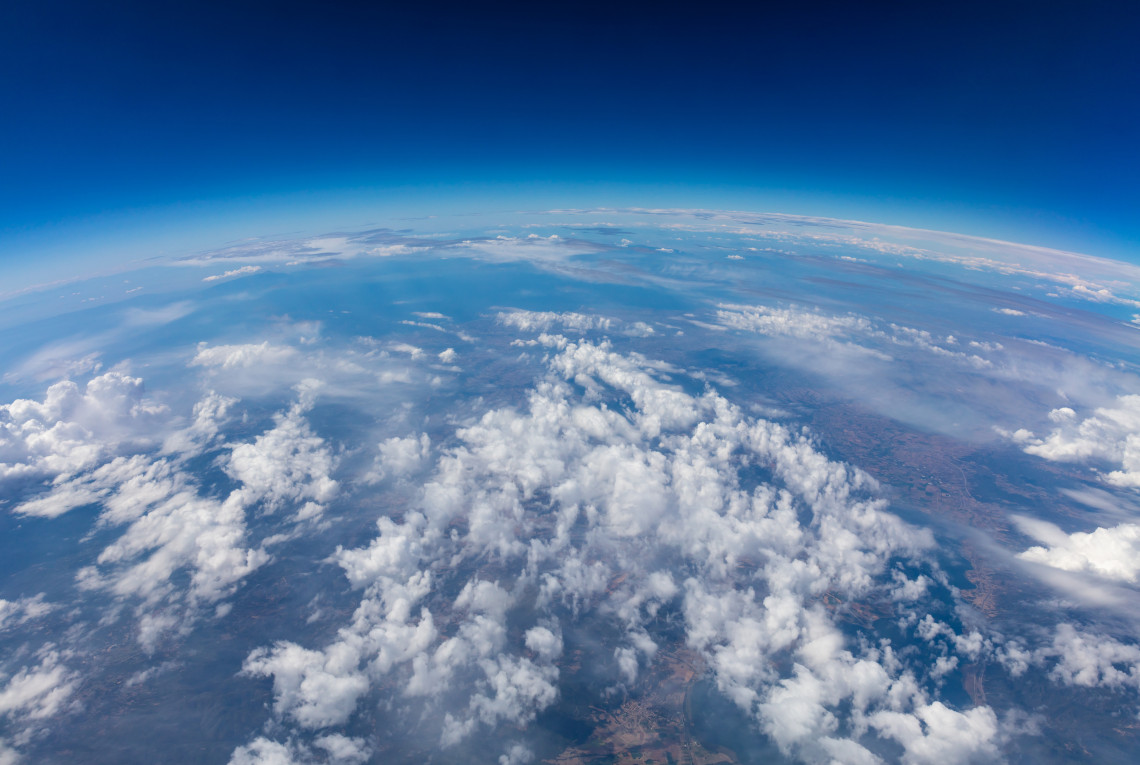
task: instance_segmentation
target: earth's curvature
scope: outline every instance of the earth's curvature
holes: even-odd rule
[[[256,240],[7,297],[0,315],[0,763],[780,763],[1136,762],[1140,739],[1140,267],[1071,253],[886,225],[778,215],[676,210],[567,210],[395,221],[389,228]]]

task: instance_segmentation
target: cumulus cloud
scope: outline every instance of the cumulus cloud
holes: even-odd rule
[[[497,320],[500,324],[527,332],[546,332],[555,327],[582,333],[598,330],[607,331],[615,324],[614,320],[606,317],[570,312],[541,312],[517,310],[498,313]]]
[[[192,366],[199,366],[225,369],[242,368],[264,365],[275,365],[287,362],[296,356],[297,350],[288,346],[271,345],[267,340],[259,344],[245,344],[210,346],[205,343],[199,344],[197,352],[191,363]]]
[[[1013,440],[1022,445],[1026,452],[1052,461],[1075,462],[1093,461],[1117,465],[1118,469],[1104,473],[1101,478],[1114,486],[1140,488],[1140,395],[1131,394],[1118,397],[1114,405],[1096,408],[1092,415],[1082,418],[1072,408],[1064,407],[1052,410],[1048,418],[1057,425],[1046,437],[1038,437],[1030,431],[1022,429],[1010,434]]]
[[[33,597],[21,598],[15,601],[0,599],[0,631],[37,619],[49,613],[57,607],[53,604],[46,602],[44,592]]]
[[[142,380],[117,372],[109,372],[89,380],[82,388],[72,381],[59,382],[49,387],[43,401],[20,399],[0,406],[0,480],[68,475],[87,469],[105,460],[108,456],[150,445],[156,419],[165,413],[165,408],[146,398]]]
[[[818,341],[825,339],[844,338],[852,335],[869,333],[875,328],[868,318],[854,314],[831,316],[820,312],[797,308],[778,308],[724,304],[717,311],[718,320],[725,327],[774,336],[785,336]]]
[[[266,552],[245,547],[245,510],[240,489],[222,500],[202,495],[200,486],[186,473],[164,459],[149,461],[141,456],[126,460],[119,459],[97,472],[103,507],[99,522],[108,526],[126,525],[126,531],[99,554],[96,565],[82,569],[77,577],[81,588],[105,589],[121,597],[137,597],[154,604],[173,595],[172,575],[183,568],[190,568],[188,597],[191,603],[215,601],[229,594],[243,577],[269,560]]]
[[[937,336],[930,331],[892,323],[879,326],[868,317],[852,313],[833,315],[798,307],[776,308],[765,306],[752,306],[721,304],[717,312],[718,324],[710,326],[746,331],[777,338],[783,337],[813,342],[831,348],[862,352],[884,360],[891,360],[891,356],[873,345],[889,349],[893,346],[904,346],[918,349],[980,369],[993,368],[993,362],[973,352],[958,350],[959,340],[953,335]],[[968,344],[976,351],[992,352],[1001,349],[1000,344],[974,342]]]
[[[294,522],[318,517],[339,487],[331,475],[337,464],[328,445],[309,428],[305,418],[318,386],[307,382],[298,387],[298,401],[275,418],[273,427],[249,442],[230,445],[227,454],[219,442],[222,428],[237,400],[209,392],[195,404],[190,417],[179,417],[145,398],[141,380],[115,372],[93,379],[82,389],[70,382],[52,385],[43,402],[18,400],[3,407],[5,478],[33,477],[41,479],[13,509],[18,514],[53,518],[81,506],[98,506],[98,529],[123,529],[76,578],[81,589],[106,591],[119,599],[139,602],[138,638],[151,651],[163,635],[187,625],[201,607],[228,597],[248,574],[269,561],[268,551],[250,542],[246,524],[247,509],[256,505],[269,512],[285,507],[295,508]],[[219,495],[205,489],[188,467],[189,459],[215,449],[238,488]],[[39,616],[48,606],[42,600],[0,601],[0,626]]]
[[[938,700],[921,706],[911,715],[904,715],[897,712],[880,711],[868,718],[871,725],[902,745],[905,750],[901,761],[907,765],[937,765],[944,763],[993,762],[1000,759],[997,744],[999,737],[999,725],[995,714],[989,707],[978,707],[962,712],[951,709]]]
[[[1018,555],[1020,559],[1067,571],[1089,573],[1105,578],[1134,584],[1140,574],[1140,525],[1128,523],[1110,527],[1101,527],[1089,532],[1077,532],[1066,534],[1054,524],[1020,517],[1017,524],[1021,529],[1045,544],[1029,548]]]
[[[563,238],[556,234],[543,237],[536,234],[530,234],[524,237],[514,237],[501,235],[494,238],[470,239],[452,243],[448,247],[449,251],[457,251],[473,257],[501,262],[524,261],[542,266],[553,267],[565,267],[568,261],[575,256],[604,250],[602,246],[587,241]]]
[[[1033,657],[1036,662],[1047,665],[1051,664],[1050,674],[1055,679],[1066,684],[1090,687],[1131,688],[1140,690],[1140,647],[1120,642],[1108,636],[1080,630],[1070,624],[1063,623],[1055,629],[1051,644],[1037,649]]]
[[[231,756],[229,765],[360,765],[370,758],[371,750],[362,739],[349,737],[339,734],[331,734],[314,739],[311,746],[291,740],[282,743],[260,736],[247,745],[238,748]]]
[[[247,265],[218,274],[210,275],[203,278],[203,282],[213,282],[256,273],[262,270],[260,266],[254,265]]]
[[[78,676],[61,663],[58,651],[45,650],[37,666],[23,668],[10,677],[0,679],[0,716],[19,722],[39,720],[52,716],[62,709],[78,687]]]
[[[379,481],[389,477],[398,478],[409,475],[419,470],[426,462],[430,454],[431,441],[427,434],[421,433],[418,437],[414,436],[389,438],[379,445],[379,454],[372,469],[365,479],[372,481]]]
[[[703,655],[720,687],[790,756],[805,760],[875,761],[859,739],[866,727],[900,743],[911,762],[964,762],[994,754],[1002,729],[989,708],[955,711],[935,697],[938,668],[911,667],[887,645],[854,644],[844,637],[819,599],[826,593],[849,600],[875,596],[907,602],[922,596],[930,579],[902,577],[888,565],[894,559],[924,560],[933,539],[890,514],[868,475],[822,455],[809,434],[748,415],[712,390],[696,397],[659,378],[659,365],[639,356],[618,354],[606,343],[575,342],[549,335],[543,341],[556,351],[523,409],[497,408],[456,432],[457,443],[435,455],[434,468],[400,519],[379,518],[377,537],[365,547],[339,550],[333,557],[362,598],[352,620],[322,649],[283,641],[250,654],[244,672],[273,678],[275,715],[308,731],[344,725],[378,684],[399,676],[405,706],[437,700],[447,710],[437,728],[440,743],[453,746],[482,728],[526,724],[558,697],[563,619],[612,618],[623,638],[608,649],[615,675],[634,685],[658,653],[650,627],[662,607],[681,614],[688,644]],[[424,440],[414,437],[386,442],[395,464],[410,454],[418,467],[427,456]],[[508,579],[492,583],[461,563],[492,560]],[[515,603],[535,619],[512,638],[505,625]],[[745,486],[746,469],[761,469],[770,480]],[[953,649],[969,653],[972,636],[958,636]],[[670,570],[691,572],[681,583]]]
[[[188,609],[182,618],[191,618],[198,607],[228,597],[248,574],[270,560],[268,551],[249,543],[246,522],[247,508],[259,504],[269,513],[286,506],[297,509],[293,521],[305,521],[319,516],[325,503],[334,496],[339,485],[329,476],[336,464],[324,440],[312,433],[304,417],[319,386],[313,383],[299,386],[297,402],[274,418],[274,426],[250,442],[232,446],[224,468],[240,486],[222,497],[209,496],[181,464],[166,457],[137,456],[108,463],[79,482],[78,489],[91,491],[103,505],[98,523],[107,526],[125,525],[127,529],[98,556],[97,564],[80,570],[77,580],[82,588],[107,590],[120,598],[139,598],[151,607],[140,623],[140,641],[151,650],[158,638],[179,624],[178,607]],[[188,569],[189,581],[185,592],[173,585],[174,573]],[[167,610],[153,610],[159,603],[167,603]],[[189,428],[200,426],[200,417]]]
[[[275,426],[256,438],[253,442],[235,445],[226,464],[227,473],[242,484],[243,502],[263,502],[268,510],[273,511],[285,504],[315,503],[307,509],[310,516],[323,512],[323,506],[337,494],[338,483],[330,477],[335,468],[335,459],[324,440],[312,432],[304,415],[311,405],[319,383],[311,380],[300,384],[298,401],[286,412],[275,416]]]

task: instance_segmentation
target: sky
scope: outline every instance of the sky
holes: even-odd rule
[[[12,280],[116,253],[139,258],[287,228],[352,225],[385,215],[572,205],[719,207],[853,218],[996,237],[1140,262],[1140,45],[1140,11],[1118,2],[858,3],[735,4],[459,3],[171,2],[87,2],[5,3],[0,14],[0,267]]]

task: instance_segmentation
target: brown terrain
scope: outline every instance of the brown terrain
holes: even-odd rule
[[[699,654],[685,648],[660,651],[629,697],[619,708],[590,707],[590,722],[597,727],[586,743],[571,747],[545,762],[560,765],[585,765],[589,763],[635,763],[642,765],[731,765],[740,762],[731,751],[721,748],[716,751],[706,750],[692,734],[690,728],[690,690],[705,668]]]

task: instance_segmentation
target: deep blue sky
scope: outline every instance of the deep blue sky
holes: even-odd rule
[[[226,233],[268,224],[271,209],[389,204],[447,209],[480,193],[488,206],[551,203],[714,205],[853,217],[992,235],[1140,261],[1140,13],[1125,2],[858,3],[732,4],[713,2],[610,6],[601,3],[441,4],[251,2],[38,2],[4,3],[0,15],[0,269],[31,257],[60,257],[117,237],[148,242],[230,217]]]

